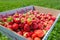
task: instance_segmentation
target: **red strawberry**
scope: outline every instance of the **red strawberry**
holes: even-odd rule
[[[36,9],[34,12],[34,15],[37,15],[39,13]]]
[[[52,15],[51,20],[55,21],[56,17],[54,15],[53,17]]]
[[[34,40],[41,40],[39,37],[35,37]]]
[[[19,28],[22,29],[23,29],[24,25],[23,24],[19,24]]]
[[[27,37],[31,37],[30,36],[29,32],[26,32],[22,35],[27,38]]]
[[[7,27],[7,24],[3,24],[4,27]],[[1,23],[1,25],[2,25],[2,24]]]
[[[29,40],[34,40],[30,37],[26,38]]]
[[[14,18],[14,22],[17,23],[21,22],[20,21],[20,18]]]
[[[53,16],[51,15],[53,14],[49,13],[46,15]]]
[[[13,18],[18,18],[19,16],[20,15],[16,12],[13,16]]]
[[[44,31],[42,30],[35,30],[34,33],[39,37],[43,37],[44,35]]]
[[[33,32],[29,32],[30,36],[34,33]]]
[[[22,16],[22,14],[19,14],[19,18],[23,17]]]
[[[9,24],[7,22],[4,22],[3,24],[6,28]]]
[[[34,30],[38,28],[38,27],[37,23],[33,23],[33,28]]]
[[[32,35],[32,38],[38,37],[37,36],[34,32]]]
[[[45,28],[46,31],[47,29],[47,32],[50,28],[52,26],[48,24]]]
[[[25,23],[26,21],[26,20],[23,16],[21,19],[21,23]]]
[[[3,18],[3,22],[6,22],[7,20],[7,18]]]
[[[18,29],[18,24],[16,23],[13,24],[13,29],[16,30]]]
[[[52,25],[54,21],[52,20],[51,20],[47,23],[50,25]]]
[[[18,33],[16,34],[23,35],[22,31],[18,31],[20,32],[16,32]]]
[[[13,22],[8,22],[9,25],[13,25]]]
[[[39,22],[38,27],[39,29],[43,29],[45,27],[40,23]]]
[[[27,24],[24,25],[24,30],[26,31],[30,31],[30,26]]]
[[[12,25],[8,25],[7,28],[9,28],[13,30],[13,29]]]
[[[32,14],[34,13],[33,10],[28,11]]]

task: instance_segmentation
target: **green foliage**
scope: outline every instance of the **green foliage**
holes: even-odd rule
[[[59,40],[60,38],[60,17],[56,24],[53,30],[50,35],[49,34],[48,40]]]
[[[26,6],[33,5],[46,7],[51,8],[60,9],[60,0],[28,0],[30,1],[26,0],[0,0],[0,11],[4,11],[13,9]]]
[[[0,40],[11,40],[11,38],[8,38],[5,34],[4,36],[1,32],[0,34]]]

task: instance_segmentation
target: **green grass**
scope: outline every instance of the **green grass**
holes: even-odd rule
[[[4,36],[1,32],[0,34],[0,40],[11,40],[11,38],[8,38],[5,34]]]
[[[53,30],[50,35],[49,34],[48,40],[59,40],[60,38],[60,17],[56,24]]]
[[[17,8],[23,7],[31,5],[41,6],[44,7],[56,9],[60,9],[60,0],[0,0],[0,12],[10,10]],[[49,40],[59,40],[60,38],[60,25],[59,27],[60,23],[60,18],[59,20],[56,24],[55,27],[51,33],[48,39]],[[0,39],[2,40],[4,39],[1,39],[1,37],[5,39],[4,40],[7,39],[2,36],[0,36]]]
[[[50,8],[59,9],[60,9],[60,0],[0,0],[0,11],[4,11],[17,8],[26,6],[30,5],[34,5],[46,7]]]

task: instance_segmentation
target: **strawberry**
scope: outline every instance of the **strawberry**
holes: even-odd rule
[[[51,19],[48,23],[48,24],[52,25],[54,21],[52,20]]]
[[[16,23],[13,24],[13,29],[16,30],[18,29],[18,24]]]
[[[37,36],[34,32],[32,35],[32,38],[38,37]]]
[[[30,33],[29,31],[30,37],[33,33],[33,32],[32,30]]]
[[[20,15],[16,12],[13,16],[13,18],[18,18],[19,16]]]
[[[34,40],[30,37],[26,38],[29,40]]]
[[[9,28],[13,30],[13,29],[12,25],[8,25],[7,28]]]
[[[22,31],[18,31],[20,32],[16,32],[18,33],[16,34],[23,35]]]
[[[27,38],[27,37],[31,37],[30,36],[29,32],[26,32],[22,35]]]
[[[20,18],[14,18],[14,22],[17,23],[21,22],[20,21]]]
[[[34,40],[41,40],[39,37],[35,37]]]
[[[25,23],[26,21],[26,19],[22,17],[21,19],[21,23]]]
[[[46,31],[47,29],[47,32],[50,28],[52,26],[48,24],[45,28]]]
[[[36,9],[34,12],[34,15],[37,15],[39,13]]]
[[[32,14],[34,13],[33,10],[28,11]]]
[[[3,22],[6,22],[7,20],[7,18],[3,18]]]
[[[38,27],[39,29],[43,29],[45,27],[40,23],[39,22]]]
[[[35,30],[34,33],[39,37],[43,37],[44,35],[44,31],[42,30]]]
[[[56,17],[54,15],[53,17],[52,15],[51,20],[55,21]]]
[[[37,23],[33,23],[33,27],[34,31],[36,29],[38,29],[38,27]]]
[[[25,32],[26,31],[30,31],[30,28],[28,24],[25,24],[24,27]]]

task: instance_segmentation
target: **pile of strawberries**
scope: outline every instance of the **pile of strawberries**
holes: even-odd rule
[[[20,14],[17,12],[12,16],[5,17],[1,19],[0,20],[0,25],[2,25],[11,30],[14,31],[19,35],[21,35],[27,38],[29,39],[27,40],[41,40],[46,33],[50,28],[51,26],[54,22],[56,18],[56,17],[49,13],[47,14],[37,12],[39,11],[34,10],[30,10],[29,12],[22,14]]]

